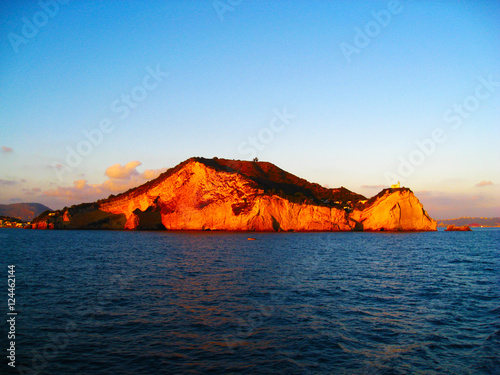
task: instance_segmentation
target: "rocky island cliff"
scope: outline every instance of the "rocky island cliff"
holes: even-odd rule
[[[31,223],[31,227],[37,229],[107,229],[152,230],[156,229],[179,230],[289,231],[423,231],[436,230],[437,222],[429,217],[412,191],[406,188],[385,189],[370,200],[345,188],[329,189],[307,181],[287,172],[268,162],[256,162],[221,159],[190,158],[145,184],[121,194],[92,203],[86,203],[55,211],[45,211]]]

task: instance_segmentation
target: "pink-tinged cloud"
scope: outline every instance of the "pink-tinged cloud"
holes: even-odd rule
[[[436,193],[435,192],[426,190],[422,190],[420,191],[415,191],[414,193],[417,197],[423,197],[432,196]]]
[[[18,181],[12,180],[8,180],[0,179],[0,185],[5,186],[10,186],[18,184]]]
[[[13,152],[13,148],[5,146],[2,146],[1,149],[2,153],[11,153]]]
[[[484,180],[480,182],[475,185],[477,187],[481,187],[494,185],[492,181],[488,181]]]
[[[488,189],[483,192],[474,194],[434,191],[419,191],[415,192],[416,197],[419,199],[427,213],[433,218],[439,220],[456,218],[465,216],[474,217],[495,217],[500,216],[500,201],[495,194],[488,194]]]
[[[88,185],[86,180],[79,180],[73,182],[73,187],[63,187],[59,186],[55,189],[44,191],[43,194],[45,196],[54,197],[58,197],[63,198],[67,200],[95,200],[102,196],[105,192],[101,189],[99,185]]]
[[[151,170],[147,170],[140,174],[135,168],[142,163],[138,161],[132,161],[123,166],[118,163],[106,169],[106,175],[109,178],[101,184],[88,184],[86,180],[82,179],[74,181],[72,187],[63,187],[59,186],[55,189],[45,191],[43,194],[47,196],[63,198],[66,200],[70,200],[83,202],[94,201],[98,199],[104,198],[110,194],[114,194],[124,192],[138,186],[156,177],[166,169]]]
[[[381,185],[362,185],[361,188],[372,189],[382,189],[387,188],[387,186]]]

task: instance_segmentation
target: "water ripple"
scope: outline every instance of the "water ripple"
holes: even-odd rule
[[[410,233],[260,233],[256,241],[247,241],[245,233],[218,233],[31,231],[9,230],[1,238],[3,264],[17,264],[19,338],[16,343],[18,364],[41,374],[256,374],[403,374],[414,373],[437,374],[494,374],[500,367],[500,230],[478,230],[464,235],[451,232]]]

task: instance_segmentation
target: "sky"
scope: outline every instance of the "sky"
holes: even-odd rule
[[[467,216],[500,217],[500,130],[500,1],[262,1],[214,0],[146,2],[142,1],[115,2],[42,0],[0,3],[0,204],[35,201],[57,209],[119,193],[156,177],[161,172],[193,156],[269,161],[290,173],[328,187],[344,187],[370,197],[397,181],[414,192],[432,218],[441,219]]]

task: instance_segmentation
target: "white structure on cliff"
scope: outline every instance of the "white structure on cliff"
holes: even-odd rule
[[[400,183],[399,180],[397,184],[393,184],[392,183],[391,188],[400,188]]]

